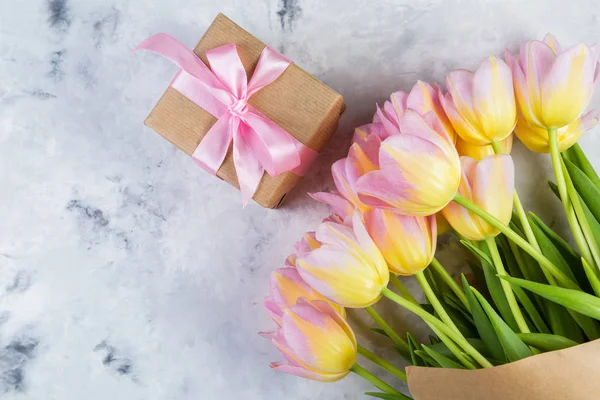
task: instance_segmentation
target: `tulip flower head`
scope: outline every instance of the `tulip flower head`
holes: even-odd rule
[[[316,231],[316,238],[321,243],[320,247],[297,258],[297,268],[303,280],[318,292],[334,302],[344,307],[359,308],[366,307],[375,303],[380,299],[382,290],[386,287],[389,281],[389,271],[385,260],[366,230],[363,224],[359,213],[355,213],[352,218],[352,227],[346,225],[329,222],[322,223]]]
[[[431,215],[442,209],[454,197],[460,181],[460,161],[452,140],[432,119],[430,114],[424,117],[411,110],[406,110],[399,122],[402,134],[390,136],[382,142],[379,152],[379,169],[367,173],[359,179],[356,185],[360,200],[368,206],[387,209],[404,215],[423,216]]]
[[[457,70],[450,73],[447,78],[448,93],[444,96],[440,95],[441,102],[457,134],[466,142],[480,146],[489,144],[493,141],[500,141],[509,136],[513,130],[517,120],[517,116],[511,71],[504,61],[491,56],[484,60],[474,73],[467,70]]]
[[[332,174],[337,191],[327,193],[323,192],[309,194],[316,200],[327,204],[330,206],[333,213],[338,215],[344,219],[348,217],[351,218],[355,208],[362,212],[368,208],[359,198],[356,188],[356,183],[360,177],[367,173],[379,169],[379,148],[381,144],[381,137],[387,137],[380,124],[374,123],[357,128],[355,132],[354,142],[350,148],[347,157],[337,161],[332,166]]]
[[[364,214],[365,227],[387,262],[390,272],[400,275],[412,275],[426,268],[430,263],[434,255],[437,241],[436,216],[418,217],[400,215],[391,211],[379,209],[371,209]]]
[[[447,136],[454,142],[456,136],[451,124],[446,115],[440,102],[439,95],[441,91],[436,83],[431,84],[418,80],[409,93],[401,91],[395,92],[390,96],[390,100],[385,102],[383,110],[377,107],[377,111],[374,116],[374,122],[380,122],[389,136],[401,133],[400,122],[407,108],[423,116],[428,115],[431,120],[435,123],[437,129],[444,131]],[[383,141],[387,136],[379,135]]]
[[[589,104],[600,74],[600,70],[598,62],[598,47],[579,44],[563,51],[558,42],[552,35],[548,34],[543,41],[529,41],[520,46],[518,58],[507,51],[505,55],[506,60],[512,71],[513,75],[516,96],[521,114],[528,124],[544,129],[558,129],[566,127],[581,117]]]
[[[474,159],[479,161],[491,155],[495,154],[493,147],[490,145],[480,146],[474,145],[463,140],[459,137],[456,143],[456,148],[460,156],[466,156]],[[511,134],[504,139],[498,143],[502,154],[510,154],[512,149],[513,139],[513,135]],[[517,127],[519,124],[517,122]]]
[[[325,382],[335,382],[346,376],[356,361],[357,351],[357,343],[354,333],[347,323],[328,303],[320,301],[311,302],[300,298],[297,304],[284,310],[281,325],[278,330],[273,336],[272,341],[285,358],[286,362],[274,362],[269,365],[276,371],[294,375],[313,380]]]
[[[329,302],[338,314],[345,318],[345,311],[342,307],[330,302],[323,296],[314,290],[304,282],[295,268],[288,267],[275,270],[271,273],[270,288],[270,296],[265,299],[264,304],[272,318],[280,326],[283,315],[283,311],[287,308],[295,305],[299,298],[304,298],[310,301],[317,300]]]
[[[495,217],[504,224],[508,224],[511,219],[514,189],[514,165],[510,155],[492,155],[480,161],[467,157],[461,157],[462,171],[462,178],[458,193]],[[495,236],[499,233],[497,229],[470,211],[454,202],[450,202],[442,211],[444,217],[457,232],[468,239],[478,241]]]

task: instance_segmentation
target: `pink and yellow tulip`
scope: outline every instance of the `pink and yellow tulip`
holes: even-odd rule
[[[499,60],[492,56],[484,60],[474,73],[467,70],[458,70],[451,72],[447,78],[447,85],[448,93],[444,96],[440,96],[441,102],[456,132],[465,141],[477,146],[487,145],[494,141],[501,141],[511,134],[516,124],[517,116],[511,71],[504,61]]]
[[[466,156],[474,159],[479,161],[491,155],[495,154],[493,147],[490,145],[479,146],[471,144],[463,140],[459,137],[456,143],[456,148],[460,156]],[[498,143],[502,154],[510,154],[512,149],[513,139],[514,136],[511,134],[503,140]]]
[[[592,110],[568,125],[556,130],[558,146],[560,152],[568,149],[586,132],[596,126],[600,120],[600,110]],[[535,152],[546,153],[550,153],[549,138],[547,129],[530,124],[521,116],[515,128],[515,134],[528,149]]]
[[[296,269],[291,267],[276,269],[271,273],[270,288],[270,296],[265,299],[264,304],[272,318],[278,325],[281,325],[281,320],[285,309],[295,305],[299,298],[304,298],[310,301],[316,300],[327,301],[342,317],[346,317],[344,308],[330,302],[323,296],[314,290],[307,284],[302,279]]]
[[[406,215],[421,216],[431,215],[445,207],[455,194],[460,181],[460,161],[452,140],[444,130],[436,123],[428,122],[415,111],[406,110],[400,119],[399,124],[402,134],[390,136],[382,142],[379,152],[379,169],[367,173],[360,178],[356,184],[359,199],[369,207],[382,208]]]
[[[401,133],[400,121],[406,110],[411,110],[425,117],[436,125],[436,129],[443,130],[448,137],[454,142],[456,136],[451,124],[446,115],[440,102],[439,95],[441,91],[436,83],[431,84],[418,80],[409,93],[401,91],[395,92],[390,96],[390,100],[385,102],[383,110],[377,107],[377,111],[374,117],[374,122],[380,122],[383,126],[388,136]],[[380,135],[381,139],[385,139],[386,136]]]
[[[359,213],[355,213],[352,218],[352,228],[346,225],[329,222],[322,223],[316,231],[316,238],[321,243],[320,247],[310,252],[298,257],[296,265],[302,279],[318,292],[334,302],[344,307],[359,308],[366,307],[375,303],[380,299],[382,290],[389,283],[389,273],[386,261],[366,230],[364,226]]]
[[[390,272],[400,275],[412,275],[423,270],[430,264],[435,252],[437,240],[436,216],[418,217],[400,215],[388,210],[372,209],[363,214],[365,226],[370,235],[387,262]]]
[[[573,123],[582,116],[590,101],[600,74],[600,70],[598,62],[598,49],[596,45],[590,46],[579,44],[563,51],[553,35],[546,35],[543,41],[530,41],[521,45],[517,58],[506,51],[506,60],[512,70],[516,95],[520,111],[523,117],[530,125],[544,129],[560,129]]]
[[[467,157],[461,157],[462,171],[462,179],[458,190],[459,194],[489,213],[506,225],[511,220],[514,188],[514,164],[510,155],[492,155],[480,161]],[[470,211],[454,202],[452,202],[443,209],[442,213],[454,230],[468,239],[478,241],[497,235],[500,231]]]
[[[300,299],[297,304],[284,310],[281,325],[272,338],[273,343],[282,354],[286,361],[282,362],[274,362],[269,365],[276,371],[322,382],[335,382],[346,376],[356,361],[357,351],[357,343],[354,333],[343,317],[334,310],[328,303],[320,301],[310,302],[304,299]]]

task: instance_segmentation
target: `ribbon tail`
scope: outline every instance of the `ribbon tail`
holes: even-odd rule
[[[237,130],[233,132],[233,154],[235,167],[241,193],[243,206],[245,207],[256,191],[264,173],[264,169],[245,140],[246,133],[250,129],[246,124],[242,122]]]
[[[192,155],[193,160],[201,167],[211,174],[216,175],[226,156],[234,134],[238,129],[239,123],[239,119],[234,117],[230,114],[226,114],[219,119],[210,129],[194,151]]]

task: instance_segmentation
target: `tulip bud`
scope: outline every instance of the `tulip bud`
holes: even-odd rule
[[[412,275],[425,269],[430,263],[434,255],[437,241],[436,222],[436,216],[419,217],[405,216],[387,210],[377,209],[371,209],[364,214],[365,227],[387,262],[390,272],[400,275]]]
[[[352,220],[352,227],[331,222],[323,222],[316,231],[316,238],[321,243],[320,247],[308,253],[298,257],[297,268],[303,280],[318,292],[334,302],[344,307],[359,308],[366,307],[375,303],[380,299],[382,290],[387,286],[389,279],[389,272],[385,260],[364,227],[359,213],[354,213]]]
[[[448,94],[441,96],[441,102],[457,134],[465,141],[475,145],[487,145],[494,141],[501,141],[511,134],[516,123],[517,116],[511,71],[504,61],[499,60],[492,56],[484,60],[475,73],[467,70],[458,70],[450,73],[447,79]]]
[[[283,315],[281,326],[273,336],[272,341],[285,358],[286,362],[274,362],[269,365],[277,371],[313,380],[324,382],[335,382],[346,376],[356,361],[357,351],[357,342],[353,331],[344,319],[326,302],[316,301],[310,302],[304,299],[299,299],[297,305],[285,309]]]
[[[504,56],[512,71],[517,101],[523,118],[532,126],[544,129],[559,129],[568,126],[581,117],[589,104],[600,74],[600,70],[598,62],[598,49],[596,45],[590,46],[579,44],[562,52],[560,45],[552,35],[546,35],[543,41],[530,41],[522,44],[517,58],[507,51]]]
[[[274,321],[280,326],[284,310],[296,304],[299,298],[304,298],[310,301],[315,300],[319,300],[329,302],[326,298],[314,290],[304,282],[295,268],[288,267],[277,269],[271,273],[270,288],[270,296],[265,299],[264,304]],[[337,312],[345,318],[345,310],[341,307],[333,303],[329,303]]]
[[[360,200],[370,207],[383,208],[405,215],[424,216],[431,215],[442,209],[454,197],[460,181],[460,161],[451,138],[426,116],[428,121],[412,110],[407,110],[400,120],[400,128],[403,134],[390,136],[382,142],[379,154],[379,169],[366,174],[359,179],[356,185]]]
[[[467,157],[461,157],[462,171],[462,179],[459,187],[458,193],[502,222],[505,226],[511,220],[514,189],[514,165],[510,155],[492,155],[480,161]],[[500,231],[470,211],[454,202],[450,202],[442,211],[443,215],[454,229],[460,234],[470,240],[479,241],[497,235]]]

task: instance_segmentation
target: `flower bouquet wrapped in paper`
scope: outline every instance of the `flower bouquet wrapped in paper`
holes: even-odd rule
[[[382,399],[408,399],[393,382],[385,382],[367,370],[365,360],[378,365],[408,385],[412,396],[417,400],[520,399],[597,399],[600,388],[597,377],[600,369],[600,277],[600,179],[576,141],[598,122],[599,111],[587,111],[600,72],[597,47],[580,44],[563,51],[555,38],[548,34],[543,40],[524,43],[516,55],[506,52],[505,61],[491,56],[483,61],[476,71],[458,70],[448,74],[445,93],[439,85],[418,82],[409,93],[397,92],[376,112],[372,123],[357,128],[347,157],[331,166],[337,192],[311,194],[315,199],[330,205],[332,214],[298,243],[285,268],[272,272],[271,294],[264,302],[276,325],[276,330],[262,335],[270,338],[285,360],[271,365],[275,370],[325,382],[334,382],[353,372],[369,380],[379,391],[365,394]],[[519,176],[510,154],[514,134],[533,152],[549,153],[555,176],[547,194],[559,197],[571,230],[574,248],[533,213],[526,213],[514,185]],[[399,352],[411,366],[405,370],[361,346],[345,318],[345,308],[364,308],[377,326],[371,329],[389,339],[391,352]],[[471,277],[452,277],[435,257],[437,236],[444,223],[470,253]],[[420,343],[411,333],[401,334],[393,329],[372,306],[379,301],[391,301],[420,317],[433,332],[428,343]],[[426,305],[417,302],[398,277],[414,275],[425,295]]]

